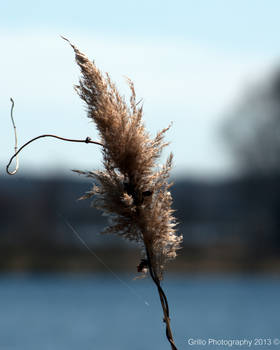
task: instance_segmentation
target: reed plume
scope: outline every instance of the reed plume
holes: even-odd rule
[[[103,232],[117,234],[129,240],[138,242],[142,248],[143,258],[137,269],[141,272],[148,268],[152,278],[157,285],[164,313],[164,319],[167,329],[167,337],[171,344],[172,349],[176,349],[170,328],[168,302],[160,284],[166,262],[171,259],[175,258],[183,238],[176,231],[176,221],[173,215],[174,211],[171,207],[172,199],[170,188],[172,184],[168,182],[169,174],[172,164],[172,153],[168,158],[165,164],[160,168],[156,165],[163,149],[168,143],[164,143],[164,136],[169,127],[162,130],[152,139],[146,130],[142,120],[143,108],[136,100],[135,90],[132,81],[128,79],[128,83],[131,91],[130,103],[126,103],[125,99],[120,94],[107,73],[104,77],[93,61],[91,61],[73,45],[70,43],[74,51],[76,60],[81,72],[80,84],[74,87],[86,105],[88,117],[94,122],[101,138],[104,170],[100,171],[89,171],[73,170],[94,179],[94,185],[81,199],[93,197],[93,205],[108,215],[110,220],[109,225]]]

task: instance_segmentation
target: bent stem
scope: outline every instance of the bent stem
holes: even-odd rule
[[[86,139],[79,140],[75,139],[71,139],[62,137],[56,135],[48,134],[43,134],[45,135],[40,135],[32,139],[27,142],[17,150],[14,155],[10,158],[9,162],[6,167],[6,172],[10,175],[15,175],[17,172],[19,167],[18,166],[18,154],[28,145],[34,141],[38,140],[38,139],[46,137],[50,137],[58,139],[64,141],[80,143],[93,144],[94,144],[102,146],[104,145],[96,141],[92,141],[89,137],[86,137]],[[17,161],[16,169],[13,172],[9,171],[9,168],[12,162],[15,157],[16,157]],[[15,149],[16,151],[16,146],[17,147],[16,145]]]
[[[175,345],[172,333],[170,324],[169,309],[167,298],[160,284],[160,280],[153,268],[152,266],[151,259],[151,255],[148,248],[146,244],[145,245],[146,252],[147,258],[149,271],[153,281],[156,284],[158,291],[164,315],[164,321],[166,325],[166,336],[171,346],[171,350],[177,350],[177,348]]]
[[[19,166],[19,160],[17,155],[18,147],[18,143],[16,127],[14,120],[13,114],[14,106],[14,102],[13,98],[10,98],[11,104],[12,102],[10,115],[13,126],[14,131],[15,143],[14,149],[15,151],[16,163],[15,170],[11,172],[8,171],[9,175],[13,175],[17,173]]]
[[[10,158],[9,162],[6,167],[6,172],[10,175],[14,175],[18,172],[19,166],[19,161],[18,156],[21,151],[28,145],[33,142],[41,138],[49,137],[69,142],[83,143],[90,144],[95,144],[103,147],[105,146],[101,143],[96,141],[92,141],[90,137],[85,137],[87,138],[81,140],[79,139],[71,139],[51,134],[46,134],[40,135],[30,140],[18,149],[18,140],[17,136],[16,125],[14,120],[13,113],[14,105],[15,105],[14,101],[11,97],[10,100],[12,104],[11,106],[11,110],[10,114],[14,130],[15,140],[15,145],[14,149],[15,151],[14,155]],[[15,157],[16,157],[16,165],[15,170],[11,171],[10,172],[9,168],[12,162]]]

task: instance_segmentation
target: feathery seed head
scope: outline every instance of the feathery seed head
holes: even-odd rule
[[[81,198],[95,197],[93,201],[94,206],[111,216],[111,224],[105,229],[104,233],[115,233],[127,239],[139,242],[143,248],[148,250],[152,266],[157,275],[161,278],[164,266],[167,260],[175,258],[178,249],[182,241],[182,236],[178,236],[175,229],[176,223],[171,207],[172,203],[172,198],[169,190],[171,185],[168,181],[169,174],[172,164],[172,153],[168,158],[166,163],[159,172],[155,170],[157,160],[160,156],[162,149],[168,144],[163,142],[164,135],[170,126],[157,134],[155,138],[151,138],[145,129],[142,119],[142,107],[136,103],[136,96],[133,82],[128,78],[128,83],[131,91],[130,106],[120,95],[108,74],[104,77],[92,61],[91,61],[73,45],[69,43],[75,51],[76,61],[80,68],[82,75],[79,84],[75,88],[80,97],[86,103],[88,116],[94,122],[102,139],[104,171],[89,172],[75,171],[81,174],[94,178],[96,185]]]

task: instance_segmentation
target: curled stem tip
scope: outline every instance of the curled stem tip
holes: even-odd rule
[[[14,149],[15,151],[14,155],[10,158],[9,162],[6,167],[6,172],[10,175],[15,175],[17,172],[19,168],[19,158],[18,156],[21,151],[28,145],[34,141],[39,139],[41,138],[50,137],[64,141],[80,143],[93,144],[95,144],[103,147],[102,143],[96,141],[92,141],[90,137],[86,137],[85,139],[72,139],[66,138],[51,134],[46,134],[40,135],[30,140],[18,149],[18,145],[16,127],[13,117],[14,100],[11,98],[12,105],[11,110],[11,118],[14,130],[15,136],[15,145]],[[11,171],[10,172],[9,168],[14,158],[16,158],[16,165],[15,170]]]
[[[14,104],[15,104],[13,99],[12,97],[10,98],[11,104],[11,110],[10,115],[12,123],[14,129],[15,143],[14,149],[16,157],[16,165],[14,170],[10,172],[7,166],[7,169],[6,169],[9,175],[13,175],[17,173],[19,166],[19,159],[17,153],[18,155],[18,143],[16,127],[15,122],[13,116]],[[10,163],[9,164],[10,166]]]

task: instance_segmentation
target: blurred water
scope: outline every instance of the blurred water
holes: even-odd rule
[[[165,338],[161,310],[156,290],[149,279],[133,281],[129,276],[121,276],[129,288],[118,280],[98,275],[59,275],[0,275],[0,350],[71,350],[78,349],[87,350],[100,349],[116,350],[171,349]],[[172,327],[178,349],[204,349],[225,348],[225,346],[189,345],[187,339],[229,339],[280,338],[280,305],[279,301],[280,287],[280,280],[275,278],[255,277],[180,277],[165,279],[164,286],[170,303]],[[251,348],[280,348],[280,345],[255,346]],[[145,300],[149,302],[149,306],[145,305]]]

